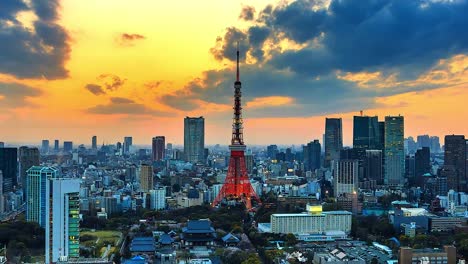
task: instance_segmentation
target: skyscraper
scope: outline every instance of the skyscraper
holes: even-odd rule
[[[96,150],[97,148],[97,136],[93,136],[92,139],[92,149]]]
[[[157,136],[152,138],[152,157],[153,161],[159,161],[165,159],[165,137],[163,136]]]
[[[385,147],[385,123],[384,121],[380,121],[378,122],[379,132],[379,140],[377,145],[377,149],[384,151]]]
[[[25,199],[26,197],[26,192],[27,186],[26,182],[27,178],[27,170],[33,166],[39,166],[40,162],[40,154],[38,149],[36,148],[30,148],[25,146],[21,146],[18,151],[19,167],[19,181],[20,181],[23,188],[23,195]]]
[[[446,135],[445,138],[444,166],[445,167],[452,167],[452,176],[447,179],[449,189],[453,189],[460,192],[468,192],[468,182],[466,178],[466,141],[464,135]]]
[[[404,184],[405,164],[404,141],[404,116],[386,116],[385,119],[385,163],[385,175],[384,179],[386,185],[395,186],[400,186]]]
[[[62,178],[49,178],[46,184],[46,213],[47,211],[45,232],[46,236],[45,255],[45,264],[57,262],[61,256],[66,256],[69,258],[79,258],[79,217],[80,201],[79,197],[80,185],[80,179]]]
[[[440,151],[440,142],[439,137],[435,136],[431,136],[430,139],[430,149],[431,153],[439,153]]]
[[[0,142],[0,148],[4,148],[5,144],[4,142]]]
[[[13,187],[18,185],[17,180],[17,169],[18,165],[17,160],[17,148],[0,148],[0,169],[3,174],[3,193],[6,194],[13,191]]]
[[[417,144],[418,148],[429,147],[430,147],[431,143],[429,135],[418,135],[417,138]]]
[[[2,189],[3,185],[3,174],[1,170],[0,171],[0,214],[3,214],[5,209],[4,208],[4,202],[3,187]]]
[[[140,167],[140,190],[144,192],[148,192],[149,190],[153,189],[154,184],[153,181],[153,168],[151,165],[143,164]]]
[[[320,157],[321,159],[321,145],[318,140],[314,140],[303,147],[304,161],[304,166],[306,171],[315,171],[315,170],[320,168],[321,166]]]
[[[417,150],[415,154],[415,172],[416,182],[418,186],[422,186],[423,182],[424,184],[424,179],[423,175],[431,172],[430,154],[430,150],[429,147],[421,147],[423,148]]]
[[[325,127],[325,156],[324,167],[330,167],[332,160],[339,161],[340,152],[343,147],[342,132],[342,118],[326,118]]]
[[[125,137],[124,138],[123,149],[123,153],[126,154],[130,153],[131,147],[133,144],[133,138],[129,136]]]
[[[73,142],[71,141],[64,141],[63,146],[63,151],[66,152],[72,152],[73,150]]]
[[[335,163],[334,174],[334,196],[339,197],[346,193],[353,193],[357,191],[358,187],[358,173],[359,164],[358,160],[341,160]]]
[[[42,153],[47,154],[49,151],[49,140],[42,140],[42,145],[41,149]]]
[[[382,150],[366,150],[365,171],[365,176],[366,178],[371,180],[375,180],[378,185],[382,185],[383,183],[383,159]]]
[[[54,140],[54,151],[57,152],[59,151],[59,140],[55,139],[57,140]]]
[[[48,214],[46,210],[46,186],[48,178],[56,178],[58,173],[57,169],[52,167],[32,166],[27,170],[26,185],[25,189],[26,197],[26,220],[30,222],[35,222],[44,228],[46,224],[46,215]]]
[[[267,154],[268,158],[272,159],[276,159],[276,155],[279,151],[277,145],[270,145],[268,146],[267,147]]]
[[[205,163],[204,156],[204,142],[205,138],[204,123],[204,117],[186,117],[184,120],[184,150],[185,160],[192,163],[201,162]]]
[[[377,116],[369,117],[371,116],[354,116],[353,125],[353,148],[364,149],[378,149],[379,145],[381,144],[379,123]]]

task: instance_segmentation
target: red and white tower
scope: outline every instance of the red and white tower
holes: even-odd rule
[[[237,50],[237,67],[236,80],[234,84],[234,109],[231,144],[229,147],[231,153],[227,175],[224,183],[219,193],[213,202],[213,206],[218,205],[222,200],[243,202],[248,210],[252,208],[251,198],[255,199],[260,204],[260,200],[255,192],[250,182],[247,172],[244,153],[246,148],[243,141],[243,126],[241,100],[241,83],[239,77],[239,50]]]

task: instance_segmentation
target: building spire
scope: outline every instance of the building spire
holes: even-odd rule
[[[237,42],[237,66],[236,77],[236,81],[238,82],[240,81],[239,70],[239,42]]]

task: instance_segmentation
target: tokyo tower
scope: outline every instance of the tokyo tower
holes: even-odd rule
[[[234,84],[234,110],[232,130],[232,136],[231,143],[229,147],[231,153],[227,175],[224,183],[219,193],[213,202],[213,206],[217,206],[222,200],[230,201],[243,202],[249,211],[252,207],[251,198],[255,199],[260,204],[260,200],[255,192],[250,182],[247,171],[244,152],[246,148],[243,141],[243,126],[241,100],[241,83],[239,77],[239,51],[237,48],[237,65],[236,80]]]

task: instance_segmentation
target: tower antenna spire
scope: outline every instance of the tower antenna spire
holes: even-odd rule
[[[239,67],[239,40],[237,43],[237,66],[236,77],[236,81],[239,81],[240,80]]]

